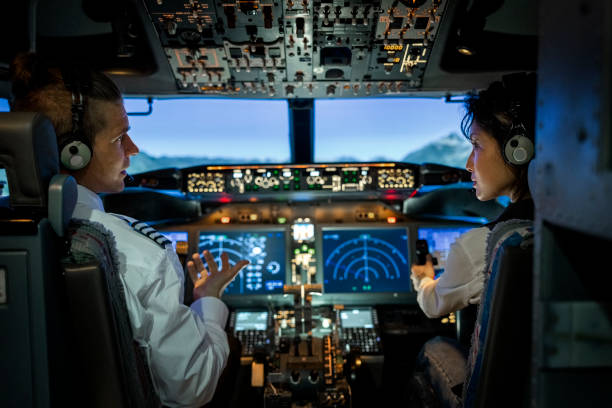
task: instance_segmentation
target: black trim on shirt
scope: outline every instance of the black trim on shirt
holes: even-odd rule
[[[502,213],[497,219],[484,225],[491,230],[499,223],[505,221],[513,219],[534,220],[534,204],[532,198],[527,198],[514,203],[510,203]]]

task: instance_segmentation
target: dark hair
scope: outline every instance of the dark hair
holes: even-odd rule
[[[526,131],[526,136],[534,142],[535,131],[536,93],[536,74],[519,73],[505,76],[502,81],[493,82],[487,89],[467,98],[465,102],[466,112],[461,123],[461,129],[464,136],[470,140],[470,130],[473,122],[477,122],[480,127],[487,132],[497,141],[500,153],[504,157],[503,147],[511,132],[512,127],[522,124]],[[521,199],[529,195],[528,180],[528,165],[517,166],[509,163],[504,159],[505,163],[510,169],[517,179],[513,190],[517,199]]]
[[[22,53],[15,58],[10,67],[10,73],[13,97],[10,104],[12,111],[41,112],[50,119],[58,136],[70,132],[72,128],[71,105],[71,94],[66,87],[61,68],[50,63],[33,53]],[[83,119],[83,132],[92,144],[97,133],[106,127],[103,115],[99,115],[97,102],[103,101],[117,103],[122,102],[122,95],[116,84],[105,74],[86,67],[78,67],[79,71],[88,79],[88,85],[82,91],[86,100],[86,107]]]

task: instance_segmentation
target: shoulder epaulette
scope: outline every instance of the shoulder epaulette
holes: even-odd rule
[[[144,222],[129,219],[118,215],[112,214],[122,219],[136,231],[154,242],[161,247],[165,249],[167,245],[171,245],[171,241],[155,229]]]

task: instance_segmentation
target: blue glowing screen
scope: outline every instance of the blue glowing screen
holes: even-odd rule
[[[352,229],[340,228],[324,228],[322,232],[323,246],[323,271],[324,289],[326,293],[401,292],[410,291],[410,266],[408,254],[408,245],[406,229],[402,228]]]
[[[471,227],[430,227],[426,228],[418,228],[418,239],[423,239],[427,241],[430,254],[434,257],[437,258],[438,264],[434,266],[436,278],[437,277],[444,272],[449,251],[451,246],[459,236],[473,228]]]
[[[241,259],[246,259],[251,263],[242,269],[225,291],[226,294],[234,295],[265,294],[283,293],[283,287],[285,283],[286,269],[286,231],[242,230],[240,231],[200,231],[198,253],[206,250],[210,251],[219,266],[221,262],[220,255],[224,252],[228,253],[231,266]]]

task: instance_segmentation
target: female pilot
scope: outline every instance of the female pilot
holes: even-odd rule
[[[470,230],[457,239],[450,249],[447,259],[445,271],[439,278],[434,280],[434,269],[430,256],[425,265],[412,265],[411,276],[419,305],[427,316],[432,318],[441,316],[479,302],[483,287],[487,236],[497,223],[511,219],[533,219],[533,202],[529,193],[527,175],[529,162],[534,155],[533,140],[535,128],[535,101],[536,79],[534,74],[510,74],[501,81],[494,82],[485,90],[467,99],[465,104],[466,112],[461,124],[462,131],[473,147],[465,168],[470,172],[476,196],[481,202],[504,196],[510,197],[511,203],[495,221],[481,227]]]

